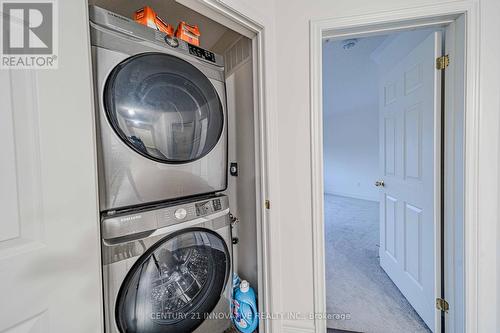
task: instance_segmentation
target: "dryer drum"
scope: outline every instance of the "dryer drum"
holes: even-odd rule
[[[221,102],[215,89],[208,78],[199,70],[191,64],[177,57],[162,53],[142,53],[126,59],[113,69],[106,82],[104,90],[104,104],[107,117],[115,132],[128,146],[143,156],[161,163],[187,163],[198,159],[209,153],[216,145],[223,131],[224,116]]]
[[[201,324],[216,306],[224,290],[229,277],[230,267],[230,255],[224,240],[216,233],[210,230],[202,228],[190,228],[181,230],[162,239],[149,249],[133,266],[126,277],[120,289],[116,304],[116,319],[119,330],[125,333],[148,333],[191,332]]]

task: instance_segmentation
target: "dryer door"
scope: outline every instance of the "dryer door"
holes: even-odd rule
[[[225,241],[216,233],[210,230],[202,228],[188,228],[167,236],[149,249],[133,266],[127,275],[119,291],[115,311],[117,326],[121,332],[134,333],[148,333],[191,332],[200,325],[217,304],[224,290],[229,277],[230,267],[230,255]]]
[[[208,78],[199,70],[190,63],[171,55],[160,53],[145,53],[130,57],[115,67],[106,80],[103,99],[106,115],[111,125],[117,134],[129,147],[145,157],[163,163],[185,163],[199,159],[209,153],[216,145],[223,131],[224,121],[223,107],[216,91]]]

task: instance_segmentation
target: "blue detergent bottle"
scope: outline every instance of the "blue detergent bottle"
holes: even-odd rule
[[[254,290],[246,280],[242,280],[239,284],[239,286],[235,288],[234,293],[232,311],[233,322],[238,331],[244,333],[251,333],[255,331],[258,325],[259,316],[258,315],[256,297]]]

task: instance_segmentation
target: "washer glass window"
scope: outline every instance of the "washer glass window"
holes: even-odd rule
[[[224,114],[221,102],[215,89],[208,78],[199,70],[188,62],[173,56],[161,53],[144,53],[127,59],[121,63],[111,72],[104,89],[104,103],[107,116],[114,130],[127,145],[142,155],[159,162],[168,163],[184,163],[196,160],[209,153],[216,145],[223,131]]]
[[[191,332],[202,323],[207,316],[216,306],[224,290],[229,277],[230,267],[230,257],[227,246],[221,236],[210,230],[199,228],[188,228],[168,236],[151,247],[134,265],[126,277],[119,291],[116,306],[116,319],[118,328],[122,332],[135,333],[150,333]]]

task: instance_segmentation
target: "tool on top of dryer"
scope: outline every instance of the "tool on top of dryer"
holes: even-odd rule
[[[199,46],[199,41],[201,34],[197,25],[190,25],[185,22],[186,21],[181,21],[178,25],[175,35],[176,37],[185,41],[190,44],[197,46]]]
[[[139,23],[149,27],[163,32],[170,36],[174,36],[174,29],[172,25],[168,24],[160,18],[152,8],[148,6],[146,6],[134,12],[134,20]]]

